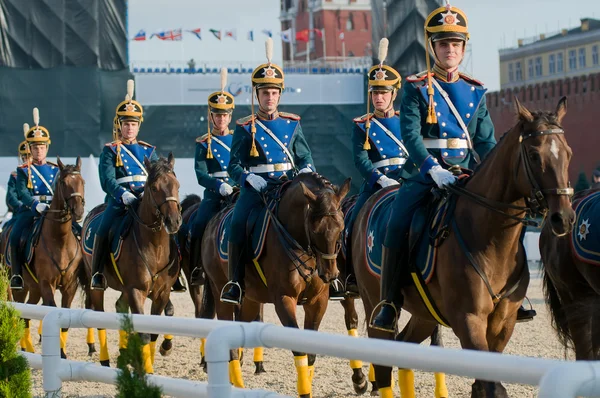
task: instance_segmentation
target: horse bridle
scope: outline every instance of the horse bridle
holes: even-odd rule
[[[72,210],[69,204],[69,200],[79,197],[82,199],[82,205],[85,206],[85,199],[82,193],[77,192],[73,192],[68,197],[64,199],[64,209],[58,210],[47,209],[45,213],[58,213],[60,218],[51,220],[62,223],[69,222],[72,218]],[[73,175],[81,175],[80,171],[72,171],[60,176],[59,182],[63,182],[68,176]]]
[[[159,204],[158,205],[152,193],[146,196],[149,196],[152,203],[151,204],[154,209],[154,217],[156,217],[155,221],[149,224],[144,223],[135,210],[130,206],[128,207],[129,211],[132,216],[139,224],[155,233],[161,231],[164,224],[165,217],[160,208],[165,204],[169,202],[175,202],[180,212],[181,210],[181,206],[177,198],[172,196],[166,197],[164,201]],[[171,170],[166,173],[173,173]]]
[[[307,249],[306,251],[311,257],[316,258],[315,253],[322,259],[327,260],[333,260],[337,259],[338,254],[341,248],[342,231],[339,236],[336,244],[334,253],[324,253],[320,251],[316,245],[312,243],[311,238],[311,231],[309,227],[309,221],[308,219],[310,211],[310,205],[307,205],[305,213],[305,218],[304,225],[305,233],[307,241]],[[318,214],[322,217],[335,217],[341,212],[341,208],[338,207],[335,211],[322,213]]]

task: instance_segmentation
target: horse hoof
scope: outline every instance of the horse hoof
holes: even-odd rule
[[[362,381],[356,382],[353,381],[353,387],[357,395],[362,395],[367,392],[368,386],[368,382],[364,376],[363,375]]]
[[[64,350],[61,348],[60,352],[61,356],[61,359],[67,359],[67,356]]]
[[[204,373],[207,374],[207,363],[204,359],[204,356],[201,361],[200,365]]]
[[[101,360],[100,362],[101,366],[108,367],[110,367],[110,363],[109,360]]]
[[[372,389],[370,395],[373,396],[379,396],[379,393],[377,385],[374,383],[376,382],[372,382]]]
[[[97,352],[94,343],[88,343],[88,356],[92,356],[93,354]]]
[[[172,346],[172,341],[170,340],[165,339],[161,345],[159,351],[161,355],[165,357],[170,355],[172,352],[173,344]]]
[[[262,374],[262,373],[266,373],[266,370],[264,369],[264,365],[262,361],[258,362],[254,362],[255,364],[255,375]]]
[[[298,396],[301,398],[311,398],[311,394],[302,394]]]
[[[160,354],[165,357],[170,355],[172,353],[172,349],[165,350],[165,349],[161,346],[159,350]]]

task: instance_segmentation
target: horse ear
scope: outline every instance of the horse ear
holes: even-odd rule
[[[172,152],[170,152],[168,156],[168,162],[172,169],[173,167],[174,169],[175,159]]]
[[[567,112],[567,100],[566,96],[563,96],[559,101],[555,112],[559,123],[560,123]]]
[[[151,163],[149,159],[145,156],[144,157],[144,164],[146,168],[146,169],[150,169],[151,167]]]
[[[516,96],[515,95],[514,99],[516,107],[516,111],[520,120],[524,121],[531,122],[534,120],[533,116],[529,110],[521,104]]]
[[[60,156],[57,155],[57,163],[59,167],[59,168],[61,171],[64,167],[64,165],[60,159]]]
[[[81,171],[81,158],[78,156],[76,160],[76,166],[77,170]]]
[[[303,182],[299,182],[300,186],[302,187],[303,193],[308,199],[311,202],[315,202],[317,201],[317,197]]]
[[[338,201],[342,201],[349,191],[351,186],[351,177],[347,178],[339,189],[337,193]]]

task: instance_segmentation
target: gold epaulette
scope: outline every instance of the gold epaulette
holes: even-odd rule
[[[238,125],[242,126],[246,125],[251,122],[253,115],[250,115],[243,118],[237,120],[236,123]]]
[[[362,123],[366,122],[367,118],[371,117],[374,114],[372,113],[368,113],[358,117],[355,118],[354,117],[353,122],[358,123]]]
[[[423,71],[416,74],[411,75],[406,78],[406,81],[411,83],[416,82],[423,81],[426,77],[427,79],[427,71]]]
[[[17,172],[16,171],[12,171],[14,172],[11,172],[11,176],[16,177],[17,176]]]
[[[105,144],[105,146],[106,146],[110,147],[115,146],[120,143],[122,142],[119,140],[114,140],[116,141],[112,141]]]
[[[480,81],[465,73],[461,72],[459,72],[459,76],[468,82],[471,83],[481,86],[483,86],[483,83]]]
[[[52,166],[57,168],[58,166],[59,165],[49,161],[46,161],[46,163]]]
[[[137,143],[143,146],[154,148],[154,146],[146,142],[142,141],[137,141]]]
[[[400,111],[398,110],[396,110],[395,113],[396,116],[399,116],[400,115]]]
[[[284,112],[279,112],[279,116],[284,118],[298,121],[302,118],[300,116],[292,113]]]
[[[207,137],[208,139],[209,134],[208,133],[201,136],[196,138],[196,142],[198,143],[202,143],[202,142],[206,141]]]

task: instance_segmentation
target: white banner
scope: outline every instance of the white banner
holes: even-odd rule
[[[158,105],[206,105],[208,97],[211,93],[220,90],[220,79],[218,74],[136,74],[136,98],[143,106]],[[364,103],[364,76],[360,74],[327,74],[319,75],[291,74],[285,76],[285,90],[281,99],[282,105],[359,104]],[[249,74],[228,74],[228,80],[227,91],[234,95],[236,104],[241,105],[250,105],[251,97],[251,82]]]

